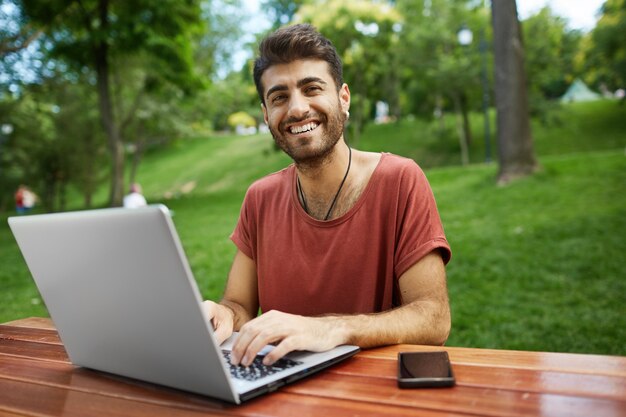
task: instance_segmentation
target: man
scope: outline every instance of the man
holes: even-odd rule
[[[123,197],[123,207],[128,208],[136,208],[146,206],[147,204],[146,198],[143,196],[141,186],[137,183],[133,183],[130,188],[130,193]]]
[[[333,45],[309,25],[296,25],[275,31],[260,44],[260,57],[255,61],[254,76],[265,120],[278,146],[293,159],[294,164],[253,184],[247,192],[237,226],[231,237],[238,249],[232,265],[223,299],[220,304],[205,300],[204,309],[214,326],[220,342],[239,330],[231,359],[234,364],[249,365],[263,346],[271,342],[277,346],[263,360],[268,366],[292,350],[323,351],[342,344],[353,344],[366,347],[400,343],[443,344],[449,334],[450,318],[444,264],[450,259],[450,252],[430,188],[421,170],[413,161],[393,155],[362,152],[348,147],[343,136],[344,126],[349,116],[350,90],[342,80],[342,65]],[[264,313],[257,317],[259,307]]]
[[[30,190],[30,188],[22,184],[18,188],[15,194],[16,209],[17,215],[22,215],[26,214],[32,210],[37,202],[38,198],[36,194]]]

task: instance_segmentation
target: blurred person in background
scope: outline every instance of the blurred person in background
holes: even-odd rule
[[[24,185],[20,185],[17,190],[15,194],[16,211],[18,215],[26,214],[33,209],[37,201],[37,197],[35,193],[31,191],[28,187]]]
[[[141,186],[137,183],[133,183],[130,188],[130,193],[126,195],[123,199],[123,206],[126,208],[136,208],[146,206],[147,202],[144,196],[143,197]]]

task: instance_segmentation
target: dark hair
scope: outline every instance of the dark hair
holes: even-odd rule
[[[330,73],[334,80],[338,91],[343,84],[342,64],[338,54],[332,43],[309,24],[297,24],[279,29],[263,39],[259,46],[259,56],[255,61],[253,74],[256,88],[262,103],[265,103],[261,78],[264,72],[270,67],[277,64],[286,64],[296,60],[313,58],[326,61],[329,66]]]

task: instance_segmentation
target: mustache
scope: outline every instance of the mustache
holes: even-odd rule
[[[286,125],[297,123],[301,122],[308,119],[316,119],[323,123],[327,121],[327,116],[313,112],[308,112],[301,117],[294,117],[292,116],[287,119],[281,123],[281,128],[284,129]]]

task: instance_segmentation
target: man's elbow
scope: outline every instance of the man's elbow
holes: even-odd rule
[[[451,330],[451,317],[449,307],[446,302],[445,304],[434,302],[424,303],[417,302],[412,304],[414,317],[412,319],[407,317],[407,322],[411,322],[415,323],[408,328],[406,332],[397,343],[406,343],[424,345],[443,346],[447,340]]]
[[[425,332],[425,339],[422,344],[437,346],[443,346],[446,342],[449,336],[451,329],[451,317],[449,307],[440,309],[432,315],[429,328],[429,331]]]
[[[451,321],[450,316],[448,313],[446,316],[439,319],[435,325],[433,331],[432,340],[433,338],[431,345],[444,346],[449,336],[451,329]]]

